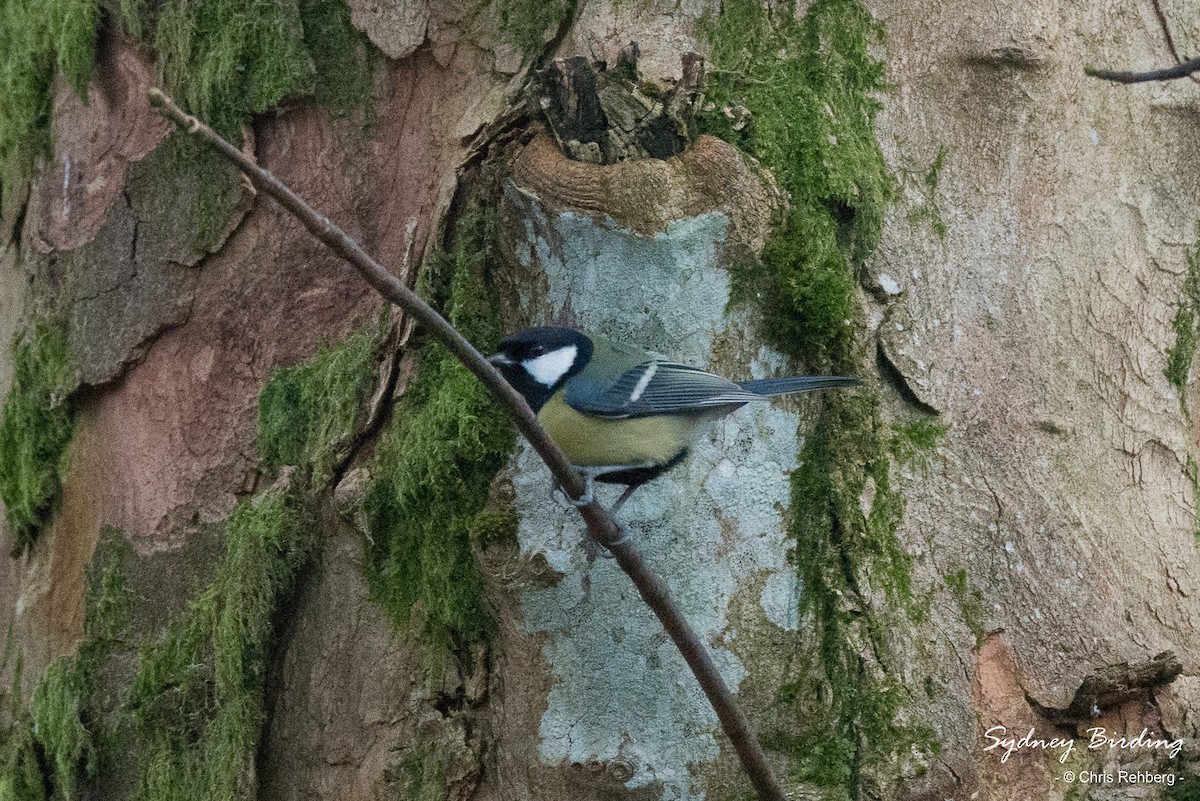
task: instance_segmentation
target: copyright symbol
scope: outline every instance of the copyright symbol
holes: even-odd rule
[[[1072,771],[1066,771],[1063,775],[1063,780],[1068,783],[1074,782],[1075,777],[1075,773]]]

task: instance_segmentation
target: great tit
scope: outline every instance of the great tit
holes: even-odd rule
[[[702,370],[667,360],[660,355],[569,328],[540,326],[509,335],[501,341],[498,352],[487,358],[525,398],[543,427],[584,478],[588,489],[577,504],[591,502],[593,481],[628,485],[612,509],[615,514],[636,488],[676,466],[687,456],[689,445],[702,424],[730,413],[746,404],[775,396],[820,389],[861,385],[859,378],[835,376],[809,376],[735,382]]]

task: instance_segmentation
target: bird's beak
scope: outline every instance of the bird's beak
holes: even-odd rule
[[[498,352],[487,357],[487,361],[496,367],[513,365],[513,361],[508,356],[502,352]]]

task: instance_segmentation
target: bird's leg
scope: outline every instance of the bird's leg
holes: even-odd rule
[[[614,465],[594,467],[576,467],[577,472],[585,480],[585,493],[578,499],[572,499],[563,492],[570,504],[577,507],[586,506],[594,500],[594,489],[596,477],[603,475],[653,467],[653,463],[636,463],[627,465]],[[620,535],[617,539],[607,545],[588,537],[592,541],[592,545],[584,545],[589,554],[589,561],[598,555],[604,558],[614,558],[608,548],[628,542],[631,530],[623,523],[615,518],[617,513],[636,489],[645,481],[629,484],[608,512],[617,524]],[[605,550],[597,554],[593,549],[595,545],[601,545]],[[557,489],[562,490],[561,485]]]
[[[556,494],[561,495],[568,504],[577,508],[584,507],[594,501],[594,474],[585,469],[577,468],[577,472],[584,481],[585,485],[584,493],[577,499],[571,498],[557,478],[552,478],[552,497]]]
[[[595,500],[594,490],[595,482],[595,474],[587,470],[578,470],[580,476],[584,479],[585,487],[583,494],[577,499],[566,496],[569,503],[577,508],[581,508],[590,504]]]
[[[610,509],[610,514],[615,517],[621,508],[637,488],[643,485],[641,483],[629,484]]]
[[[609,511],[620,531],[620,536],[612,542],[605,545],[605,552],[600,554],[603,558],[614,558],[610,547],[628,542],[631,531],[625,523],[616,519],[617,514],[628,499],[643,483],[634,483],[627,486]]]
[[[585,492],[578,500],[567,497],[568,502],[576,508],[586,506],[595,500],[594,489],[597,477],[609,474],[652,467],[653,463],[636,463],[625,465],[615,465],[575,467],[576,471],[585,482]],[[634,488],[641,485],[639,483],[629,487],[609,512],[615,513],[629,496]]]

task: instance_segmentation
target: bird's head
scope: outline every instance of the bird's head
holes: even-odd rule
[[[593,344],[588,336],[574,329],[557,327],[542,327],[528,329],[505,337],[500,343],[499,350],[487,358],[523,396],[536,413],[567,380],[584,368],[592,356]]]

